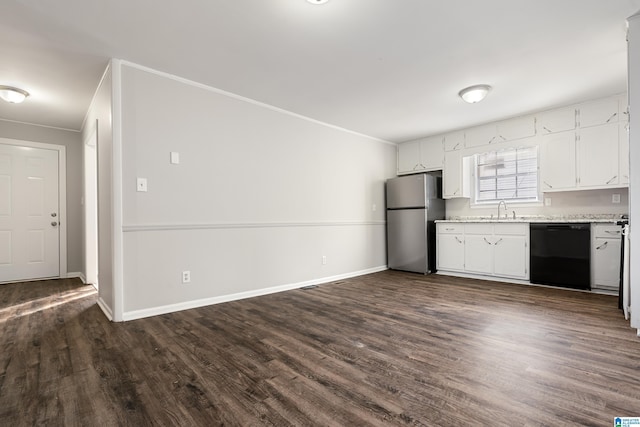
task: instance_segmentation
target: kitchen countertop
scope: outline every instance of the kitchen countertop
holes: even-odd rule
[[[507,219],[498,219],[494,217],[478,216],[451,216],[444,220],[436,220],[435,223],[485,223],[489,222],[496,223],[611,223],[613,224],[622,219],[620,214],[611,214],[609,215],[577,215],[555,216],[526,215],[520,216],[516,216],[514,220],[511,216]]]

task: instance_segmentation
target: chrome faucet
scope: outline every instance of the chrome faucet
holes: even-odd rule
[[[500,220],[500,206],[503,205],[504,205],[505,215],[505,219],[507,219],[507,214],[508,216],[507,210],[507,206],[505,201],[504,200],[500,200],[500,201],[498,204],[498,206],[497,219]]]

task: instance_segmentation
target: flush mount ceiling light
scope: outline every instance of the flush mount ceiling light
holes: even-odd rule
[[[9,86],[0,85],[0,97],[4,100],[9,103],[20,103],[24,101],[29,95],[27,91],[17,88]]]
[[[310,3],[320,5],[318,4],[323,4],[328,2],[328,0],[306,0]]]
[[[487,85],[474,85],[461,90],[458,95],[466,102],[469,103],[475,103],[479,102],[485,98],[490,90],[491,90],[491,86]]]

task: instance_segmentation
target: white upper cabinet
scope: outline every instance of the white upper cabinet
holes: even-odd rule
[[[398,174],[414,172],[419,165],[420,153],[420,141],[412,141],[410,142],[406,142],[398,145],[397,151],[398,161]]]
[[[535,120],[534,116],[524,116],[506,120],[499,122],[475,127],[468,129],[465,133],[465,140],[466,148],[478,147],[502,142],[515,140],[528,137],[535,136],[536,131],[535,126]]]
[[[620,121],[620,110],[619,108],[620,100],[619,96],[606,99],[585,103],[578,106],[579,114],[579,124],[581,128],[607,124]]]
[[[629,126],[627,122],[623,122],[619,124],[619,166],[620,184],[626,186],[629,184],[629,172],[630,168],[629,161]]]
[[[439,170],[443,168],[444,159],[443,136],[437,136],[423,139],[420,144],[421,158],[420,164],[424,166],[425,170]]]
[[[443,199],[459,198],[463,197],[468,199],[470,192],[470,188],[469,181],[470,177],[471,157],[463,157],[460,151],[445,152],[443,172]]]
[[[443,140],[442,136],[436,136],[403,143],[398,145],[397,153],[398,155],[398,175],[426,171],[439,170],[443,168],[444,159]]]
[[[459,150],[465,148],[465,131],[458,131],[456,132],[452,132],[448,134],[444,135],[444,151],[452,151]]]
[[[578,187],[594,187],[619,186],[619,125],[617,122],[602,126],[596,126],[585,128],[581,128],[578,144]]]
[[[488,145],[496,141],[497,135],[497,127],[496,123],[491,123],[491,124],[479,126],[467,129],[465,133],[465,144],[466,148],[478,147],[481,146]]]
[[[541,136],[541,157],[540,161],[541,175],[540,184],[543,191],[556,191],[561,190],[574,189],[577,183],[576,156],[576,135],[575,131],[558,132]]]
[[[537,125],[538,133],[542,135],[572,130],[576,129],[576,112],[575,108],[564,108],[562,109],[552,110],[539,114],[537,118]]]
[[[534,116],[524,116],[499,122],[497,125],[497,135],[498,137],[496,142],[509,141],[529,137],[535,136],[536,131],[535,126],[535,120]]]

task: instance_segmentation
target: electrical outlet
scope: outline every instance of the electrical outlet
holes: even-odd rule
[[[147,190],[147,179],[145,178],[139,178],[141,177],[137,178],[137,191],[140,192],[146,192]]]
[[[326,256],[322,256],[322,265],[326,265],[327,263],[327,258]]]
[[[544,205],[547,206],[551,206],[552,203],[552,199],[549,197],[545,197],[544,200]]]
[[[374,204],[372,206],[372,211],[376,211],[377,210],[377,206],[378,205]]]
[[[621,202],[620,194],[613,194],[612,197],[612,203],[615,204],[620,204]]]
[[[173,164],[179,164],[180,162],[179,156],[179,152],[170,152],[170,163]]]
[[[190,271],[183,271],[182,274],[182,283],[190,283],[191,281],[191,275]]]

